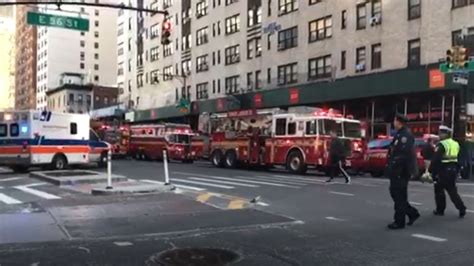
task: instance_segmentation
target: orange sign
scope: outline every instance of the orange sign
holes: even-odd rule
[[[441,88],[445,87],[445,75],[441,71],[437,69],[434,69],[429,71],[429,87],[430,89],[437,88]]]

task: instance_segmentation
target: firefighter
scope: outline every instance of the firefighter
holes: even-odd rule
[[[404,115],[396,114],[394,121],[394,126],[397,131],[393,140],[390,146],[388,166],[387,167],[387,173],[390,178],[390,194],[394,202],[394,207],[395,211],[394,218],[394,222],[388,225],[388,229],[401,229],[405,227],[405,216],[408,216],[409,220],[407,224],[412,225],[420,216],[418,210],[410,205],[408,201],[408,183],[410,178],[416,174],[416,157],[414,143],[414,137],[405,124],[409,121]]]
[[[345,154],[345,150],[344,145],[340,139],[339,139],[335,130],[331,130],[330,133],[331,139],[331,143],[330,147],[329,156],[331,164],[330,168],[331,168],[329,173],[331,177],[325,182],[331,182],[334,177],[338,176],[340,171],[346,179],[346,184],[351,184],[351,178],[348,174],[343,167],[343,163],[345,160],[346,155]]]
[[[439,127],[439,135],[441,140],[438,144],[436,150],[430,169],[434,183],[434,191],[435,195],[436,209],[433,211],[434,215],[443,216],[446,206],[445,190],[447,191],[452,201],[459,212],[459,217],[462,218],[466,215],[466,208],[462,200],[457,191],[456,182],[459,172],[458,155],[459,157],[460,147],[459,143],[452,139],[452,129],[443,125]]]

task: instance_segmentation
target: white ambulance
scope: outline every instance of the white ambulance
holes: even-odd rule
[[[90,119],[89,115],[83,114],[77,114],[55,113],[43,111],[24,111],[0,112],[0,165],[9,167],[15,171],[25,171],[32,166],[44,166],[53,169],[64,169],[69,165],[76,165],[94,163],[98,163],[103,166],[106,163],[109,144],[100,140],[95,132],[90,129]]]

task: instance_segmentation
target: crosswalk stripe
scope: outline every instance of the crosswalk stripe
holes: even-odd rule
[[[13,181],[17,180],[24,179],[24,177],[10,177],[12,178],[8,178],[0,179],[0,182],[4,182]]]
[[[293,176],[274,175],[273,175],[270,176],[275,177],[287,180],[296,180],[313,183],[318,183],[325,182],[325,180],[314,178],[305,178]]]
[[[310,183],[299,181],[282,180],[277,178],[262,176],[258,176],[256,177],[246,177],[247,179],[258,180],[266,181],[275,182],[292,185],[298,185],[305,186],[310,184],[314,184],[315,183]]]
[[[301,187],[276,183],[260,181],[249,180],[243,179],[241,178],[246,178],[248,177],[239,176],[236,178],[232,178],[220,177],[212,176],[212,178],[227,180],[235,180],[249,183],[266,185],[273,186],[281,187],[294,188],[299,188]]]
[[[27,185],[25,186],[17,186],[13,187],[24,192],[46,199],[61,199],[61,197],[48,193],[38,190],[31,188]],[[35,185],[34,183],[33,185]]]
[[[196,181],[189,180],[185,179],[174,178],[170,181],[174,182],[177,181],[177,182],[181,182],[195,184],[206,186],[222,188],[227,189],[232,189],[236,188],[232,186],[221,185],[208,183]]]
[[[203,191],[206,189],[202,188],[194,187],[190,186],[182,185],[173,184],[173,186],[178,187],[176,188],[191,189],[189,190]],[[143,179],[139,181],[143,182],[157,184],[165,184],[162,182],[153,180]]]
[[[466,194],[461,194],[462,197],[473,198],[474,198],[474,195]]]
[[[212,179],[203,178],[195,177],[189,177],[189,179],[201,181],[208,181],[217,183],[221,183],[226,184],[240,186],[247,187],[251,187],[255,188],[259,187],[258,185],[244,184],[235,182],[227,181],[218,180]]]
[[[329,191],[329,193],[338,195],[349,196],[354,196],[354,194],[341,192],[333,191]]]
[[[8,204],[21,204],[22,202],[18,200],[8,196],[2,193],[0,193],[0,201],[5,203]]]

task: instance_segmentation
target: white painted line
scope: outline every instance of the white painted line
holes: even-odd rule
[[[21,204],[22,202],[18,200],[8,196],[2,193],[0,193],[0,201],[7,204]]]
[[[0,179],[0,182],[5,182],[18,180],[22,179],[26,179],[23,177],[10,177],[12,178],[8,178]]]
[[[257,185],[245,184],[234,182],[229,181],[225,181],[213,179],[204,178],[194,177],[189,177],[189,179],[201,181],[208,181],[216,183],[220,183],[232,185],[247,187],[251,187],[254,188],[261,187]]]
[[[28,186],[17,186],[13,187],[15,188],[22,191],[26,193],[32,194],[39,197],[46,199],[60,199],[61,197],[48,193],[31,188]]]
[[[174,184],[172,185],[178,188],[188,189],[198,191],[203,191],[206,189],[202,188],[195,187],[183,185],[176,185]],[[138,181],[149,183],[155,184],[159,184],[163,185],[164,183],[159,181],[144,179]]]
[[[249,183],[266,185],[273,186],[281,187],[294,188],[300,188],[300,187],[288,185],[275,183],[270,182],[258,181],[249,180],[243,179],[241,178],[247,178],[239,175],[238,178],[234,178],[216,177],[214,176],[213,178],[221,179],[226,180],[235,180]]]
[[[330,216],[329,217],[325,217],[325,219],[329,220],[338,221],[346,221],[343,219]]]
[[[139,180],[139,181],[147,183],[158,184],[164,184],[164,182],[156,181],[154,180],[143,179]]]
[[[456,183],[457,186],[474,186],[474,183]]]
[[[466,194],[461,194],[462,197],[473,198],[474,198],[474,195]]]
[[[269,206],[269,204],[267,203],[261,202],[257,202],[256,205],[263,206]]]
[[[307,182],[313,183],[315,182],[322,183],[320,182],[325,182],[325,180],[314,178],[305,178],[293,176],[274,175],[271,176],[275,177],[280,178],[288,180],[297,180]]]
[[[113,242],[115,245],[120,247],[131,246],[134,244],[130,242]]]
[[[32,183],[34,184],[23,185],[26,187],[33,187],[47,185],[47,183]]]
[[[421,234],[412,234],[412,236],[418,238],[432,241],[437,242],[442,242],[447,241],[447,239],[435,237],[433,236]]]
[[[410,201],[409,203],[412,205],[419,206],[424,205],[422,203]]]
[[[321,182],[317,180],[310,180],[292,179],[288,179],[279,177],[271,176],[258,176],[258,178],[263,178],[268,179],[274,181],[289,183],[296,184],[302,184],[306,185],[311,184],[319,184],[324,181],[321,181]]]
[[[236,187],[230,186],[222,185],[206,183],[204,182],[195,181],[183,179],[173,178],[172,181],[175,182],[181,182],[195,184],[206,186],[221,188],[228,189],[233,189]]]
[[[349,196],[355,196],[354,194],[341,192],[333,191],[329,191],[329,193],[338,195]]]
[[[254,176],[250,177],[245,177],[246,179],[257,180],[267,181],[272,182],[276,182],[286,184],[295,185],[304,186],[312,184],[317,184],[315,183],[310,183],[301,181],[297,181],[283,180],[279,178],[270,177],[264,176]]]
[[[474,213],[474,210],[466,210],[466,212],[470,213]]]

